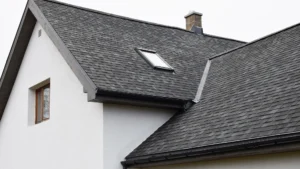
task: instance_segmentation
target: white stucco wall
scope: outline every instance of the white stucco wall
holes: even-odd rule
[[[296,151],[298,152],[281,153],[271,154],[248,156],[236,158],[231,158],[220,160],[214,160],[198,162],[178,164],[161,166],[152,167],[144,168],[142,169],[299,169],[300,167],[300,151]]]
[[[0,169],[101,169],[103,164],[103,120],[103,105],[100,103],[93,103],[87,102],[87,95],[83,93],[83,87],[54,45],[44,31],[42,31],[42,36],[38,38],[38,30],[43,28],[37,24],[34,30],[11,94],[2,119],[0,123]],[[30,117],[34,112],[29,112],[30,96],[30,92],[29,88],[42,81],[50,77],[51,84],[50,107],[50,120],[37,125],[31,124]]]
[[[134,106],[130,106],[111,104],[104,104],[104,169],[122,169],[120,162],[124,160],[124,158],[163,124],[175,113],[175,110],[169,109],[165,109],[153,108]]]

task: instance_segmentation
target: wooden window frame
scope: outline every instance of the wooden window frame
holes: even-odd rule
[[[47,84],[35,90],[35,124],[38,124],[47,120],[49,120],[50,116],[49,118],[44,118],[44,106],[43,108],[44,100],[44,90],[45,88],[49,88],[50,92],[51,91],[50,84],[51,83]],[[38,120],[38,102],[39,104],[38,95],[40,92],[41,94],[41,101],[40,99],[42,107],[41,109],[42,111],[41,113],[42,119],[39,123]],[[50,99],[49,101],[49,115],[50,113]],[[51,97],[50,93],[49,96],[50,97]]]

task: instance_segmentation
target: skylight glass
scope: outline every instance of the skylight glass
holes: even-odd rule
[[[173,68],[156,53],[157,52],[144,50],[139,50],[140,54],[150,63],[153,67],[162,69],[173,70]]]

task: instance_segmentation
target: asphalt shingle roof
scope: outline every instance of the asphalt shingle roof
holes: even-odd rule
[[[199,35],[182,29],[155,24],[99,12],[76,7],[52,1],[35,0],[35,2],[56,32],[90,78],[99,89],[107,91],[175,99],[186,100],[194,99],[201,76],[206,63],[207,58],[211,57],[219,53],[244,44],[238,41],[215,37],[207,35]],[[175,69],[175,73],[153,69],[134,49],[137,48],[142,48],[154,50]]]
[[[211,59],[211,65],[200,101],[186,112],[182,112],[177,114],[161,127],[129,155],[126,159],[133,159],[137,157],[169,152],[175,152],[181,150],[185,150],[240,141],[281,135],[300,132],[300,42],[300,24],[299,24],[285,30],[262,39],[230,52]]]

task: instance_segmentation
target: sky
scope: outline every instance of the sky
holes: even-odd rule
[[[98,10],[128,17],[176,27],[185,28],[185,21],[184,16],[191,11],[199,12],[203,14],[202,19],[202,25],[205,33],[249,42],[300,22],[300,0],[59,0],[63,2]],[[27,0],[1,0],[0,13],[0,72],[2,72],[24,10]]]

